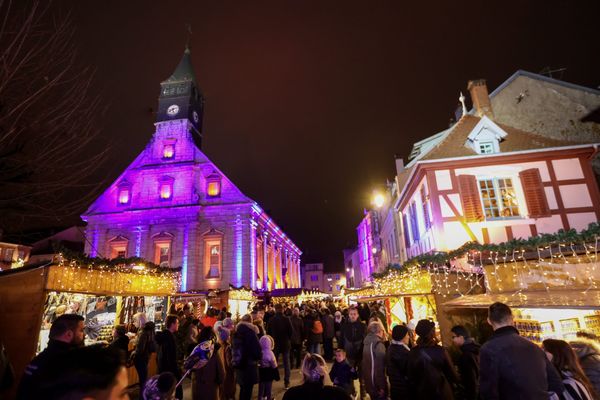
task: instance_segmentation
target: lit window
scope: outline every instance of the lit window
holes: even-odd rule
[[[169,177],[163,177],[160,183],[159,194],[161,200],[169,200],[172,198],[173,194],[173,179]]]
[[[314,281],[318,281],[318,275],[311,275],[311,281],[316,282]]]
[[[341,289],[341,285],[336,285],[336,291],[340,291]]]
[[[215,232],[209,236],[205,236],[204,241],[204,269],[206,272],[206,279],[218,279],[221,277],[222,265],[222,234]]]
[[[119,191],[119,200],[118,198],[119,204],[125,205],[130,203],[130,189],[127,187],[121,187]]]
[[[207,192],[208,196],[215,197],[220,195],[221,188],[220,187],[220,182],[216,181],[211,181],[213,182],[208,182],[207,188]]]
[[[118,258],[127,258],[127,253],[128,241],[126,237],[119,236],[112,239],[109,243],[109,253],[111,259]]]
[[[479,145],[479,153],[482,154],[490,154],[494,153],[494,143],[492,142],[480,142]]]
[[[499,219],[519,216],[519,209],[517,197],[511,178],[495,178],[493,179],[485,179],[479,180],[479,188],[480,192],[486,219]]]
[[[174,148],[174,144],[165,144],[163,148],[163,159],[171,159],[174,157],[174,153],[175,149]]]

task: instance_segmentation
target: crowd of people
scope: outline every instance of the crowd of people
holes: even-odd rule
[[[47,348],[34,358],[25,370],[18,392],[18,399],[128,399],[129,395],[126,367],[127,362],[136,367],[139,378],[139,397],[148,400],[183,399],[181,382],[190,377],[193,400],[250,400],[258,384],[258,400],[272,400],[273,382],[282,380],[285,388],[284,400],[353,399],[368,397],[372,400],[429,399],[528,399],[592,400],[600,395],[600,353],[595,336],[586,334],[571,343],[554,339],[544,340],[541,347],[522,337],[514,326],[511,308],[504,304],[495,302],[488,309],[488,321],[494,332],[483,345],[479,345],[464,326],[458,325],[451,328],[453,349],[441,346],[435,323],[430,318],[398,324],[389,329],[385,308],[379,303],[342,307],[331,302],[308,302],[301,305],[285,304],[255,308],[235,323],[226,310],[209,309],[203,318],[195,319],[189,307],[167,317],[162,331],[156,332],[153,322],[147,322],[137,333],[135,351],[129,352],[129,338],[124,327],[115,327],[113,342],[108,346],[84,346],[83,318],[75,314],[62,315],[52,325]],[[158,375],[148,378],[148,362],[153,352],[157,353]],[[291,369],[299,369],[304,377],[301,385],[290,387]]]

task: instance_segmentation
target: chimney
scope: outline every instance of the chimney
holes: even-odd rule
[[[397,175],[400,175],[404,170],[404,163],[403,158],[401,158],[397,156],[395,156],[395,160],[396,168]]]
[[[486,81],[483,79],[476,80],[470,81],[469,80],[467,89],[469,90],[472,102],[474,107],[476,111],[476,115],[480,117],[485,115],[493,120],[494,117],[491,102],[489,96]]]

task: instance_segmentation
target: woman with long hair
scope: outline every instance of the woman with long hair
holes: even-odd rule
[[[592,385],[582,369],[574,351],[568,343],[562,340],[550,339],[545,339],[542,344],[543,349],[551,363],[554,365],[561,375],[566,391],[564,394],[566,399],[583,400],[591,400],[597,398]]]
[[[287,390],[283,396],[283,400],[308,400],[312,399],[345,400],[350,400],[351,396],[342,389],[338,387],[326,385],[324,383],[324,379],[327,374],[327,369],[325,360],[318,354],[307,353],[302,363],[301,371],[302,370],[304,381],[301,385],[295,386]]]
[[[133,356],[134,365],[138,374],[139,380],[139,384],[142,391],[145,386],[148,374],[148,366],[150,355],[156,352],[155,331],[155,326],[154,322],[149,321],[144,324],[142,331],[140,331],[137,343]]]

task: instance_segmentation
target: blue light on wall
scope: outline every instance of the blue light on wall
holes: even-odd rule
[[[188,237],[189,239],[188,230],[188,225],[186,224],[184,228],[183,237],[183,245],[182,266],[182,270],[181,291],[187,291],[187,281],[188,259]]]
[[[243,253],[242,249],[243,243],[243,238],[242,221],[240,215],[236,215],[235,226],[235,232],[236,244],[235,253],[236,275],[235,274],[236,282],[236,286],[238,287],[242,285],[243,259]]]

